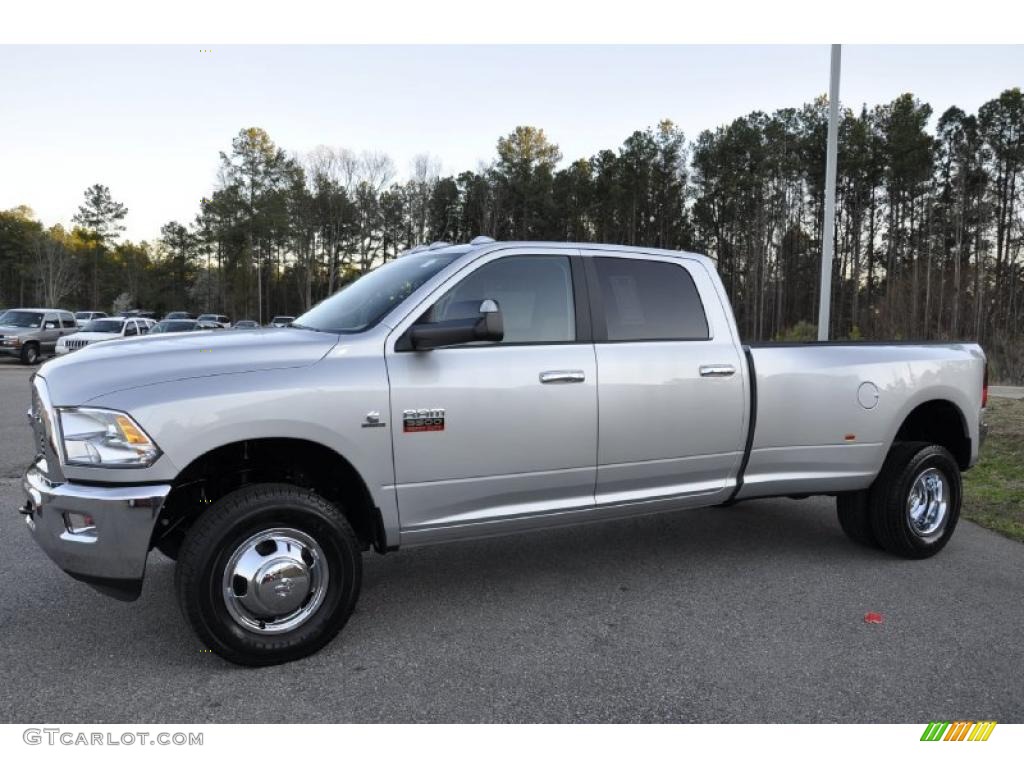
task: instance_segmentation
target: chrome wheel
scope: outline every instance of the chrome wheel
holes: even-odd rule
[[[949,485],[945,475],[937,468],[928,468],[919,474],[911,486],[907,504],[907,518],[912,531],[922,539],[929,542],[941,537],[946,525],[949,500]]]
[[[327,590],[329,575],[327,561],[319,544],[308,534],[290,527],[263,531],[252,536],[235,549],[226,565],[223,576],[223,594],[226,607],[234,620],[246,629],[259,634],[279,634],[296,628],[313,616],[322,604]]]

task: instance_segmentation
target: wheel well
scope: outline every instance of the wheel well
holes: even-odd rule
[[[965,469],[970,465],[971,449],[971,441],[963,415],[956,405],[946,400],[932,400],[919,405],[905,418],[896,435],[896,441],[923,441],[944,446],[953,455],[961,469]]]
[[[376,508],[361,476],[345,458],[322,444],[299,439],[268,438],[242,441],[220,446],[195,459],[176,479],[162,510],[150,546],[167,539],[179,542],[204,509],[227,494],[244,486],[267,482],[283,482],[312,490],[326,499],[340,506],[364,548],[374,547],[378,551],[386,551],[386,542],[380,510]]]

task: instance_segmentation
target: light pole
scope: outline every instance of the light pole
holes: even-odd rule
[[[829,95],[830,104],[827,146],[825,189],[825,205],[822,238],[822,259],[818,327],[818,341],[828,341],[829,331],[832,267],[834,250],[835,214],[835,197],[837,152],[841,45],[833,44],[831,48],[830,90]]]

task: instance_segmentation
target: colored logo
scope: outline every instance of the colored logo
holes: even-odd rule
[[[921,737],[920,741],[987,741],[998,722],[994,721],[955,721],[953,722],[930,722]]]
[[[430,409],[412,409],[403,411],[403,432],[424,432],[443,431],[445,427],[445,409],[438,408]]]

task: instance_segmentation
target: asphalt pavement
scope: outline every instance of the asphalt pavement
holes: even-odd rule
[[[7,722],[701,722],[923,722],[956,719],[1024,722],[1024,546],[963,521],[947,549],[931,560],[911,562],[854,546],[841,534],[830,500],[770,500],[529,534],[366,556],[362,598],[340,637],[312,658],[269,669],[240,669],[203,650],[177,611],[172,589],[173,563],[154,552],[143,594],[136,603],[118,603],[63,575],[35,545],[16,509],[22,501],[16,478],[32,449],[25,417],[28,371],[0,365],[0,639],[0,721]],[[863,621],[868,611],[882,613],[882,625]]]

